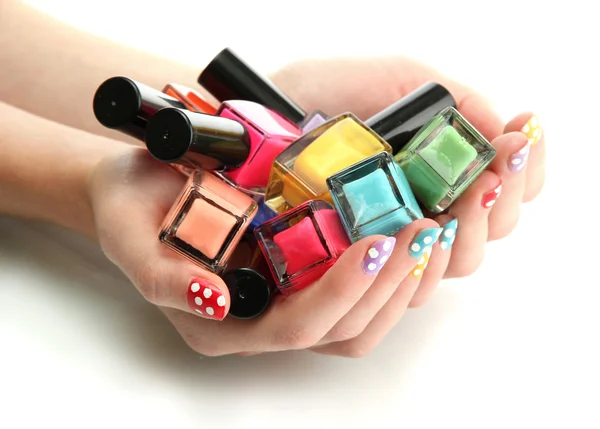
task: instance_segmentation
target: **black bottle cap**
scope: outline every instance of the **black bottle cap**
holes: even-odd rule
[[[147,121],[159,110],[165,107],[171,107],[186,108],[181,102],[155,89],[134,81],[126,77],[112,77],[101,84],[96,91],[93,101],[93,108],[96,119],[105,127],[114,129],[143,141]]]
[[[296,123],[300,122],[306,117],[306,112],[295,103],[268,79],[254,70],[239,57],[230,48],[225,48],[209,63],[198,78],[198,83],[202,86],[221,102],[231,100],[243,100],[255,102],[276,111]]]
[[[248,157],[250,150],[249,136],[246,129],[240,122],[226,118],[174,108],[164,108],[157,113],[148,121],[145,140],[148,150],[152,156],[163,162],[176,163],[211,170],[217,170],[239,167]]]
[[[249,319],[257,317],[267,309],[271,299],[271,287],[263,276],[254,270],[247,268],[236,268],[228,271],[221,276],[223,280],[229,289],[231,300],[229,315],[235,318],[242,319]]]
[[[441,85],[433,82],[428,82],[365,121],[368,126],[390,144],[395,154],[401,150],[427,122],[443,109],[450,106],[456,108],[456,102],[448,90]]]

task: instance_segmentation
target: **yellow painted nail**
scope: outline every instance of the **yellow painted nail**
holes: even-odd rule
[[[535,115],[533,115],[522,128],[521,132],[525,134],[531,147],[538,143],[542,136],[542,127],[540,126],[538,117]]]
[[[431,252],[431,247],[424,252],[424,253],[420,260],[419,260],[417,264],[410,273],[411,276],[416,278],[420,278],[428,264]]]

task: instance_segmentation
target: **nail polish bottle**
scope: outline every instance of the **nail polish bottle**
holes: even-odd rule
[[[224,182],[208,171],[196,170],[191,176],[163,222],[159,236],[161,242],[188,259],[213,272],[220,273],[226,268],[229,259],[254,216],[257,208],[253,199]]]
[[[209,63],[198,78],[198,83],[202,86],[221,102],[232,100],[244,100],[254,102],[274,110],[297,124],[302,129],[302,133],[309,131],[325,122],[329,118],[326,114],[317,110],[308,114],[279,89],[275,84],[252,68],[229,48],[225,48]]]
[[[429,84],[402,98],[373,117],[370,128],[349,112],[332,118],[317,128],[305,134],[277,157],[273,165],[265,197],[266,204],[280,214],[305,201],[315,199],[332,202],[326,182],[327,178],[352,165],[380,152],[394,153],[405,143],[403,130],[412,130],[413,124],[421,123],[426,118],[437,113],[436,109],[448,104],[454,104],[454,100],[445,88],[436,84]],[[387,135],[394,143],[393,147],[380,136]],[[403,128],[402,123],[408,123]]]
[[[457,108],[455,99],[445,87],[433,82],[428,82],[404,96],[394,103],[365,121],[365,124],[379,134],[392,148],[392,153],[396,154],[403,149],[422,127],[436,115],[448,107]]]
[[[197,168],[216,171],[239,168],[246,162],[250,153],[250,136],[245,126],[234,120],[216,116],[174,108],[164,108],[155,114],[148,122],[146,129],[145,142],[148,150],[153,157],[163,162],[172,163],[191,168]]]
[[[198,112],[209,114],[215,114],[217,110],[214,106],[204,99],[200,93],[183,85],[172,83],[168,83],[163,89],[163,93],[164,93],[178,100],[184,104],[188,110]]]
[[[262,224],[272,219],[279,214],[273,210],[264,202],[264,195],[255,200],[258,206],[256,215],[250,224],[248,231],[253,231],[257,227]]]
[[[419,131],[402,151],[395,155],[395,159],[403,170],[417,199],[425,209],[435,213],[441,212],[448,208],[491,162],[496,154],[494,147],[454,108],[448,107],[433,118]]]
[[[149,150],[154,157],[165,162],[196,165],[198,167],[213,170],[224,170],[224,174],[242,188],[257,192],[264,192],[274,158],[300,136],[301,130],[294,124],[276,112],[252,102],[233,100],[222,104],[215,116],[171,108],[163,109],[154,116],[147,127],[146,144]]]
[[[343,226],[351,241],[355,242],[367,236],[378,234],[391,236],[415,220],[423,218],[423,214],[403,172],[388,152],[382,152],[366,159],[335,174],[327,179],[327,184],[333,198],[334,204],[340,216]]]
[[[161,109],[166,107],[187,108],[182,102],[162,92],[126,77],[113,77],[100,84],[93,98],[93,109],[96,119],[105,127],[117,130],[136,139],[143,141],[147,122],[153,115]]]
[[[288,296],[310,285],[320,278],[337,260],[341,255],[351,244],[344,230],[337,211],[328,202],[316,200],[306,202],[279,216],[261,225],[255,229],[255,236],[268,264],[277,287],[282,294]]]
[[[238,168],[227,172],[227,176],[241,187],[258,192],[264,192],[268,182],[270,169],[275,158],[292,143],[298,139],[302,133],[299,127],[278,113],[257,103],[241,100],[230,100],[222,104],[217,113],[220,117],[234,120],[244,125],[248,132],[250,143],[250,153],[245,163]]]
[[[221,277],[229,290],[230,298],[230,307],[228,315],[238,319],[251,319],[260,316],[268,307],[271,301],[272,290],[264,276],[255,270],[248,268],[235,268],[224,273]]]
[[[235,261],[231,260],[231,265],[236,264],[234,269],[230,269],[221,276],[229,290],[231,301],[229,315],[239,319],[248,319],[255,318],[262,314],[268,307],[277,290],[268,266],[254,236],[246,234],[242,239],[236,249]]]
[[[265,203],[278,213],[282,213],[306,201],[313,200],[321,200],[332,202],[326,182],[328,177],[368,157],[381,152],[392,152],[389,144],[367,127],[350,112],[331,119],[317,128],[305,134],[280,154],[275,160],[272,167],[268,185],[265,195]]]

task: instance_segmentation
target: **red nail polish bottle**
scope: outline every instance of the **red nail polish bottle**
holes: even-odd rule
[[[214,106],[204,99],[200,93],[183,85],[172,83],[168,83],[163,89],[164,93],[178,100],[184,104],[188,110],[210,114],[215,114],[217,110]]]
[[[330,204],[324,201],[315,200],[306,202],[257,227],[254,232],[278,288],[283,295],[290,295],[310,285],[323,276],[351,244],[344,230],[338,214]]]

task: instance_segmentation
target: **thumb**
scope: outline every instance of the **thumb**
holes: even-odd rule
[[[231,303],[230,293],[224,282],[219,276],[204,270],[188,261],[179,259],[176,255],[169,257],[162,255],[157,266],[149,268],[150,282],[153,286],[153,295],[155,299],[155,304],[174,308],[191,313],[197,316],[219,321],[224,319],[229,311]]]
[[[208,319],[223,320],[229,312],[231,299],[226,285],[219,276],[202,268],[168,248],[159,241],[160,225],[184,184],[183,178],[171,168],[161,164],[149,157],[146,151],[132,148],[114,159],[107,159],[98,166],[92,181],[92,201],[99,239],[103,249],[108,258],[126,274],[146,300],[158,306],[175,308]]]

